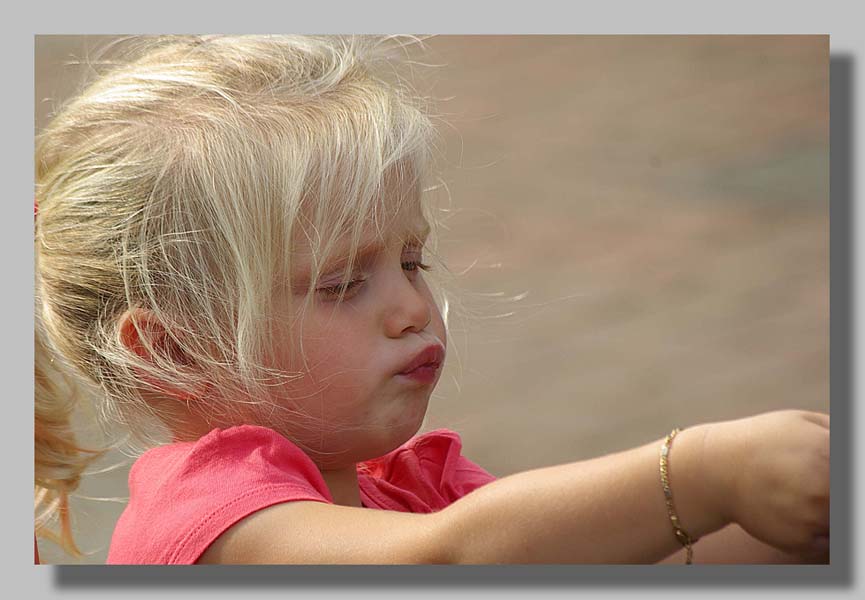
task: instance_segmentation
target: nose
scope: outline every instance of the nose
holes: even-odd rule
[[[400,337],[408,332],[418,333],[426,329],[432,318],[432,309],[428,300],[418,287],[417,283],[409,280],[401,269],[392,279],[392,285],[386,286],[386,296],[384,324],[385,332],[388,337]]]

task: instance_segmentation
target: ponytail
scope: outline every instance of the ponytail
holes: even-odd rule
[[[37,315],[34,342],[35,357],[34,361],[35,449],[34,477],[35,483],[35,535],[56,543],[71,556],[80,557],[81,553],[74,541],[69,510],[69,496],[77,488],[84,469],[104,452],[80,447],[77,442],[71,424],[71,417],[77,401],[77,390],[73,379],[58,367]]]

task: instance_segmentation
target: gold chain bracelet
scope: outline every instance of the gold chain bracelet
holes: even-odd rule
[[[680,431],[677,427],[670,434],[666,436],[663,444],[660,449],[660,473],[661,481],[668,513],[674,532],[676,539],[686,548],[686,564],[692,564],[693,551],[692,544],[696,543],[698,539],[692,539],[681,526],[680,522],[674,507],[672,493],[668,476],[668,457],[673,440]]]

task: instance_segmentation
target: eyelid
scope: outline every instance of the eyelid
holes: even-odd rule
[[[417,239],[413,239],[406,242],[403,248],[403,252],[412,252],[422,254],[425,249],[425,243]]]
[[[370,277],[365,271],[357,271],[350,273],[340,270],[319,280],[315,286],[317,290],[324,288],[331,288],[343,285],[348,285],[353,283],[364,282]]]
[[[351,274],[341,271],[337,271],[318,280],[315,287],[331,287],[338,284],[359,279],[359,275]]]
[[[351,297],[358,292],[367,279],[365,276],[360,278],[351,278],[348,280],[340,280],[331,285],[325,285],[317,286],[315,291],[323,295],[329,299],[337,299],[341,295],[343,299]]]
[[[347,273],[345,269],[345,263],[334,265],[327,270],[328,275],[320,278],[315,285],[316,290],[323,288],[332,288],[341,285],[347,285],[353,282],[362,282],[368,280],[368,273],[361,271],[354,273]],[[403,250],[403,254],[411,254],[411,260],[406,260],[402,257],[400,263],[413,262],[417,262],[420,269],[426,269],[429,265],[423,264],[422,259],[426,239],[427,235],[422,238],[414,236],[404,242]],[[371,257],[360,255],[355,263],[355,269]]]

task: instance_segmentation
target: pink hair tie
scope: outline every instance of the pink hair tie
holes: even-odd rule
[[[37,215],[38,211],[38,198],[37,200],[34,196],[34,217]]]

